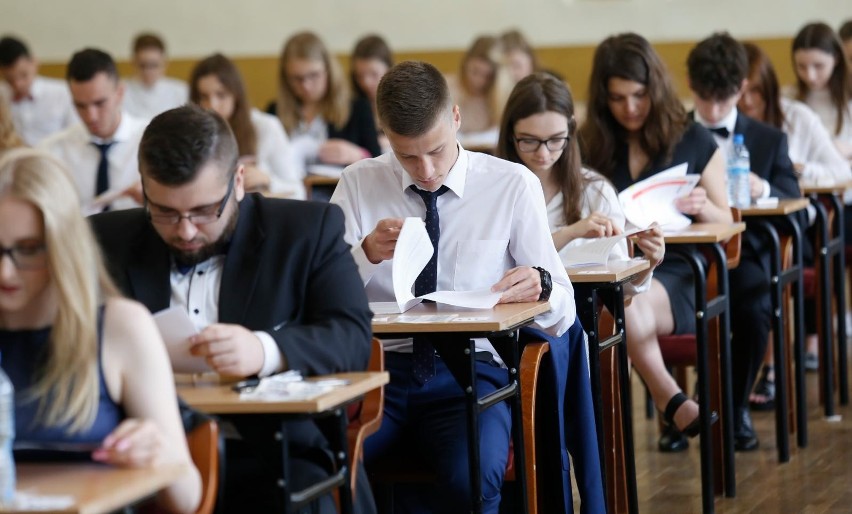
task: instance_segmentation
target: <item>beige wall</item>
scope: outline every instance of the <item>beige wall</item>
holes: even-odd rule
[[[356,39],[371,30],[385,35],[400,59],[415,58],[428,60],[447,72],[455,72],[462,51],[476,34],[516,27],[522,30],[538,48],[544,65],[565,75],[580,100],[584,98],[594,45],[609,34],[631,30],[650,38],[667,62],[683,95],[685,56],[693,42],[716,30],[727,29],[736,37],[758,41],[775,61],[782,82],[789,83],[792,77],[789,62],[789,39],[803,23],[823,19],[834,26],[852,16],[852,1],[846,0],[547,0],[429,0],[313,0],[306,2],[271,0],[145,0],[0,0],[0,33],[13,33],[25,38],[44,63],[45,74],[62,76],[63,64],[74,50],[93,45],[110,51],[119,61],[126,61],[133,33],[154,28],[167,40],[173,60],[169,74],[186,79],[195,59],[218,50],[235,58],[246,79],[253,102],[261,106],[274,96],[277,54],[286,35],[308,28],[317,32],[343,60]]]

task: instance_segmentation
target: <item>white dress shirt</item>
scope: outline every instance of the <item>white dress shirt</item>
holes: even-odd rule
[[[8,101],[15,128],[25,143],[34,147],[47,137],[68,127],[80,121],[75,111],[67,83],[60,80],[38,76],[34,80],[28,97],[15,101],[10,88],[5,82],[0,83],[0,95]]]
[[[733,151],[733,138],[735,134],[735,127],[738,114],[738,109],[734,106],[729,114],[718,123],[714,124],[710,124],[703,119],[696,109],[694,113],[695,121],[708,129],[721,128],[726,128],[729,132],[729,136],[725,138],[714,132],[712,134],[719,148],[726,163],[728,162],[729,157]],[[761,178],[763,185],[763,189],[760,198],[768,198],[771,193],[771,186],[767,180]],[[726,176],[726,184],[727,182],[727,174]]]
[[[256,163],[259,169],[269,175],[271,180],[270,187],[271,192],[281,194],[296,199],[305,199],[305,191],[300,171],[301,167],[296,163],[294,151],[279,119],[275,116],[253,109],[250,114],[251,120],[257,136],[257,148]]]
[[[123,108],[133,116],[142,119],[149,120],[167,110],[181,106],[187,103],[189,99],[188,85],[183,81],[168,77],[163,77],[152,86],[148,87],[135,77],[125,80],[125,92],[123,102]]]
[[[593,212],[599,212],[611,220],[614,226],[622,230],[638,228],[628,224],[616,192],[610,182],[597,172],[584,168],[582,172],[588,183],[583,192],[582,203],[580,215],[582,219],[587,217]],[[566,226],[563,209],[564,197],[560,190],[547,204],[547,213],[549,229],[553,233]],[[624,283],[624,290],[625,298],[644,292],[650,287],[651,272],[642,281],[637,283],[630,282]],[[630,260],[627,244],[627,240],[623,239],[613,247],[609,255],[609,260]],[[594,240],[589,238],[575,238],[557,252],[565,265],[571,253],[571,249]]]
[[[186,273],[181,273],[173,263],[170,275],[171,293],[170,306],[185,308],[196,329],[200,332],[208,326],[218,322],[218,303],[225,257],[220,254],[196,265]],[[254,330],[253,334],[261,341],[264,352],[264,362],[259,375],[266,376],[283,370],[283,360],[280,350],[274,340],[268,333]]]
[[[70,172],[77,187],[81,202],[84,207],[90,204],[95,195],[96,190],[97,172],[101,157],[101,153],[93,143],[114,142],[107,155],[108,162],[109,192],[128,188],[139,180],[137,158],[139,143],[146,125],[145,121],[133,117],[123,111],[119,125],[111,139],[107,141],[91,135],[83,123],[78,123],[44,140],[39,147],[51,154],[62,162]],[[125,209],[139,206],[131,198],[123,197],[111,203],[111,209]]]
[[[819,117],[806,105],[800,102],[782,97],[780,102],[785,121],[783,127],[788,136],[789,152],[790,158],[794,163],[803,165],[802,176],[803,180],[808,183],[822,185],[828,185],[852,181],[852,171],[848,162],[842,157],[837,148],[833,143],[833,139],[822,123]]]
[[[547,224],[547,217],[541,185],[537,178],[523,166],[480,153],[468,152],[459,146],[459,156],[443,182],[450,189],[437,199],[440,227],[437,264],[437,290],[465,291],[489,288],[500,281],[506,271],[517,266],[539,266],[549,271],[552,277],[551,311],[536,317],[533,326],[559,336],[573,324],[576,314],[572,286],[553,244]],[[361,246],[363,239],[372,232],[378,222],[386,218],[425,217],[425,206],[421,197],[409,188],[413,181],[392,152],[378,157],[360,161],[346,168],[330,201],[344,209],[346,229],[345,239],[350,245],[370,301],[393,301],[392,261],[384,261],[376,265],[369,262]],[[386,349],[411,351],[411,339],[386,343]],[[487,340],[475,340],[476,348],[497,354]]]

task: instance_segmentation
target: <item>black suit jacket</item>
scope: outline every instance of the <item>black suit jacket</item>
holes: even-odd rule
[[[343,240],[344,227],[342,211],[336,205],[265,198],[256,194],[249,194],[240,202],[238,223],[225,259],[219,296],[219,322],[238,324],[254,331],[266,331],[273,337],[284,356],[287,367],[312,375],[365,369],[370,357],[371,317],[363,285],[347,244]],[[142,208],[100,214],[91,218],[91,224],[101,245],[111,275],[125,294],[141,302],[153,312],[168,308],[170,300],[170,251],[151,225]]]

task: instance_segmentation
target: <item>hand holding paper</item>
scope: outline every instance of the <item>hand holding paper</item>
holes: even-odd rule
[[[678,199],[688,196],[693,190],[700,180],[700,174],[687,174],[687,163],[682,163],[634,184],[622,191],[619,196],[626,218],[636,226],[646,227],[655,222],[673,229],[684,228],[691,223],[690,219],[683,215],[676,204]],[[688,205],[684,205],[686,211],[691,211],[695,209],[699,198],[691,196]],[[706,192],[704,198],[706,202]]]
[[[179,307],[172,307],[154,314],[154,320],[166,345],[170,360],[174,371],[180,373],[196,373],[213,371],[203,357],[192,356],[190,338],[198,332],[185,310]]]

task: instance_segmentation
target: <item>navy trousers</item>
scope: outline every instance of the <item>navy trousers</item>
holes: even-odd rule
[[[368,470],[373,462],[392,452],[401,452],[420,462],[436,473],[437,481],[433,484],[395,487],[395,513],[441,513],[470,512],[471,489],[468,466],[466,415],[463,391],[441,359],[436,357],[435,376],[422,386],[412,379],[411,355],[397,352],[386,352],[386,368],[390,374],[390,382],[385,387],[384,414],[380,430],[365,441],[365,463]],[[479,414],[479,428],[484,513],[498,513],[500,500],[500,491],[507,462],[511,429],[510,407],[506,402],[501,402]],[[492,362],[476,361],[477,393],[480,397],[509,383],[507,370]]]

